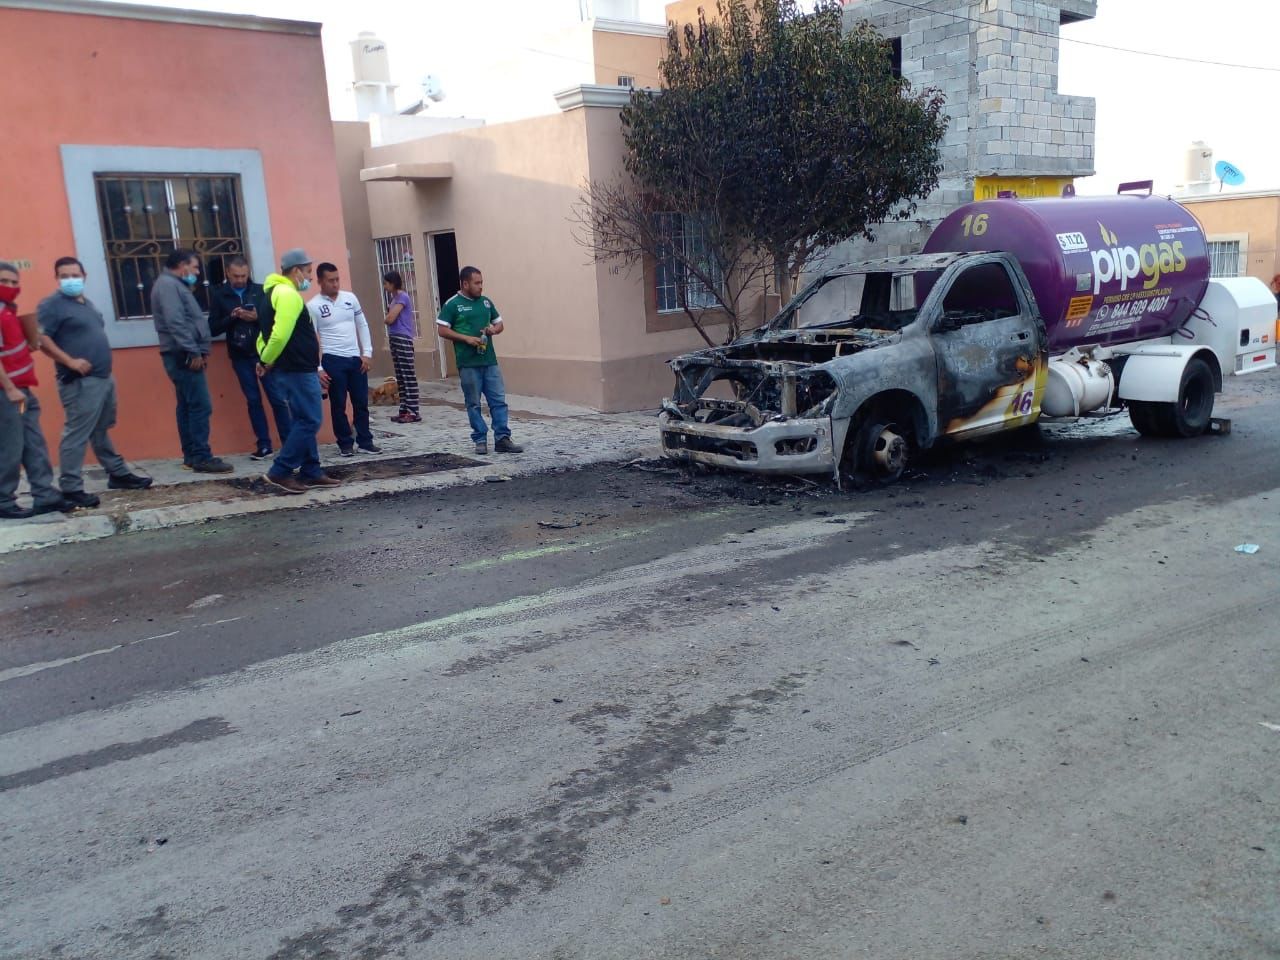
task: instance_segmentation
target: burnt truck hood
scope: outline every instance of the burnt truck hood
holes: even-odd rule
[[[772,364],[818,366],[871,349],[884,346],[901,339],[901,332],[844,327],[837,329],[819,328],[779,331],[760,330],[744,336],[728,344],[682,355],[669,361],[668,365],[676,372],[692,367],[749,365],[766,367]]]

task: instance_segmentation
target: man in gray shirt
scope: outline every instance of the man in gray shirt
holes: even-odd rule
[[[82,264],[74,257],[60,257],[54,265],[59,291],[41,301],[36,311],[41,334],[41,350],[55,361],[58,391],[66,417],[59,453],[60,485],[64,498],[76,507],[98,507],[100,498],[84,490],[82,471],[86,445],[90,443],[99,462],[107,472],[110,489],[145,489],[151,485],[152,479],[135,475],[114,448],[107,431],[116,423],[116,387],[111,374],[112,356],[101,313],[83,294],[85,273]]]
[[[191,290],[199,280],[200,262],[192,250],[176,249],[167,256],[164,270],[155,281],[151,293],[151,305],[162,358],[166,372],[174,386],[177,399],[177,423],[185,468],[204,473],[228,473],[234,470],[230,464],[212,455],[209,443],[209,426],[212,404],[205,373],[211,340],[208,320]]]

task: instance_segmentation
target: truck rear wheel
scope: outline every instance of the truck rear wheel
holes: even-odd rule
[[[1182,374],[1177,402],[1152,402],[1130,401],[1128,405],[1132,424],[1142,435],[1176,438],[1188,438],[1202,435],[1209,426],[1214,406],[1215,378],[1209,364],[1199,356],[1189,361]]]
[[[1162,436],[1155,409],[1159,405],[1153,402],[1135,401],[1128,401],[1127,406],[1131,422],[1135,429],[1143,436]]]

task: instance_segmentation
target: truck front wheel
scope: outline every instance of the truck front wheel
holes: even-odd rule
[[[908,439],[901,434],[895,424],[872,418],[861,424],[854,439],[853,454],[854,477],[864,483],[877,484],[888,484],[897,481],[904,471],[910,451]]]
[[[1193,357],[1183,370],[1177,402],[1156,402],[1128,401],[1131,422],[1142,435],[1177,438],[1189,438],[1203,434],[1210,424],[1214,404],[1215,378],[1209,364],[1200,357]]]

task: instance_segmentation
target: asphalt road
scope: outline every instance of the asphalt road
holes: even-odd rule
[[[0,957],[99,958],[786,958],[894,960],[1280,958],[1280,715],[1276,593],[1280,578],[1280,376],[1269,374],[1230,386],[1231,435],[1178,442],[1140,440],[1122,421],[941,455],[899,488],[864,493],[618,466],[231,521],[0,557]]]

